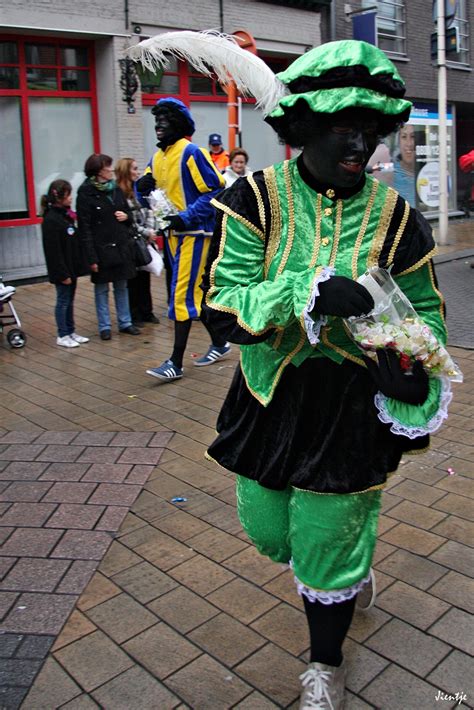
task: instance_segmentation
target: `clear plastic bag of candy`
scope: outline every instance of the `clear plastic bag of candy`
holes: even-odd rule
[[[462,382],[463,378],[462,372],[444,347],[437,339],[431,330],[418,315],[409,300],[386,270],[374,266],[357,279],[370,293],[374,300],[374,309],[367,315],[345,319],[345,325],[353,340],[365,354],[375,360],[377,359],[376,350],[383,348],[393,348],[399,355],[402,369],[410,371],[415,360],[421,361],[428,375],[436,377],[444,377],[454,382]]]
[[[155,226],[157,230],[163,230],[169,228],[169,223],[164,218],[169,215],[175,214],[178,210],[168,198],[165,192],[161,189],[157,188],[150,193],[147,197],[151,210],[152,209],[155,220]]]

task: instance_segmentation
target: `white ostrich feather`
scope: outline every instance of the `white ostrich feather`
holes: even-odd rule
[[[257,107],[263,110],[264,114],[270,113],[287,90],[268,66],[261,59],[240,47],[235,37],[214,31],[197,32],[185,30],[165,33],[142,41],[128,50],[128,55],[136,62],[140,61],[144,67],[152,71],[162,67],[168,62],[168,54],[187,61],[199,72],[209,76],[214,73],[223,85],[232,78],[241,94],[253,96],[257,102]]]

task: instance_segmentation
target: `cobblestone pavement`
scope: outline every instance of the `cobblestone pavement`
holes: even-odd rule
[[[0,344],[0,708],[34,710],[45,708],[139,710],[190,708],[197,710],[297,708],[298,675],[305,668],[308,646],[304,615],[289,572],[259,556],[243,534],[236,515],[233,476],[203,458],[205,447],[213,438],[216,415],[231,378],[238,354],[210,368],[193,368],[190,355],[207,349],[206,335],[199,324],[194,326],[182,382],[159,385],[144,374],[145,368],[161,361],[170,351],[172,324],[146,325],[140,338],[114,334],[111,342],[103,342],[96,336],[92,289],[84,278],[79,285],[76,313],[79,332],[92,336],[91,343],[69,352],[54,346],[53,289],[47,284],[19,287],[14,300],[29,339],[24,349],[14,351]],[[375,563],[379,594],[374,610],[357,613],[344,648],[349,667],[347,709],[419,710],[455,706],[454,701],[436,699],[439,693],[465,693],[464,707],[473,706],[473,601],[474,351],[450,348],[465,373],[465,384],[456,387],[449,421],[433,439],[431,451],[405,459],[384,493]],[[469,249],[469,222],[444,250],[443,254]],[[163,292],[156,292],[157,313],[164,311]]]

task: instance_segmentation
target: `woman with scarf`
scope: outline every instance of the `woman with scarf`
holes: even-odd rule
[[[87,178],[79,188],[76,205],[80,235],[85,255],[92,273],[91,278],[94,285],[99,334],[102,340],[111,340],[111,323],[108,298],[110,282],[113,287],[118,323],[119,333],[137,335],[141,332],[133,325],[130,312],[127,280],[137,275],[134,263],[133,238],[130,229],[132,223],[129,206],[123,193],[113,179],[112,157],[102,154],[93,154],[86,161],[84,169]]]

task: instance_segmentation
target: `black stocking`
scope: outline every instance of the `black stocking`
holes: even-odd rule
[[[192,322],[193,320],[189,319],[185,321],[175,321],[175,338],[173,351],[170,358],[176,367],[182,368],[183,358],[187,343]]]
[[[325,605],[318,601],[311,602],[303,594],[303,600],[309,628],[311,646],[310,657],[310,662],[318,662],[333,666],[339,666],[342,661],[342,645],[351,623],[355,606],[356,596],[347,601]]]

